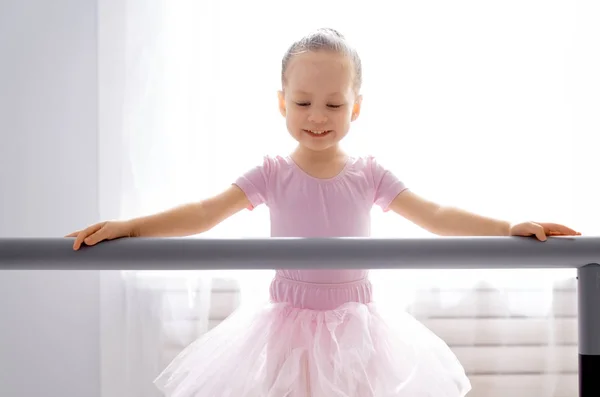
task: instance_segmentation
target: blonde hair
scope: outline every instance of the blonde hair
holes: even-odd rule
[[[286,52],[282,60],[281,78],[283,86],[285,83],[285,73],[291,59],[296,55],[310,51],[328,51],[347,56],[353,64],[354,70],[354,89],[358,92],[362,84],[362,65],[361,60],[357,52],[342,34],[335,30],[330,28],[321,28],[312,32],[293,43]]]

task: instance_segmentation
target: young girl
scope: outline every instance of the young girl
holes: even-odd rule
[[[402,216],[434,234],[448,236],[535,236],[542,241],[549,235],[576,235],[574,230],[558,224],[528,222],[513,224],[438,205],[413,193],[389,170],[372,157],[353,157],[343,152],[340,143],[360,114],[362,73],[360,58],[344,37],[334,30],[321,29],[294,43],[283,58],[279,110],[286,120],[287,130],[299,144],[289,156],[265,157],[263,162],[243,175],[220,195],[154,215],[125,221],[103,222],[68,235],[75,238],[74,249],[121,237],[154,237],[185,236],[205,232],[237,212],[266,204],[270,211],[272,237],[368,237],[370,233],[370,214],[373,204]],[[156,385],[167,395],[173,397],[298,397],[302,396],[325,397],[458,397],[466,395],[471,386],[460,363],[443,341],[407,314],[400,311],[385,321],[372,302],[372,290],[366,270],[305,269],[301,270],[277,270],[270,288],[271,303],[247,319],[237,312],[184,350],[156,379]]]

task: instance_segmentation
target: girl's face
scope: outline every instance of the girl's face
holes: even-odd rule
[[[326,51],[313,52],[309,51],[292,57],[285,72],[285,77],[283,91],[279,92],[279,106],[281,114],[285,117],[288,130],[292,137],[301,145],[313,151],[321,151],[336,147],[340,140],[344,138],[350,127],[350,123],[356,119],[360,112],[361,97],[355,93],[354,84],[354,72],[352,61],[344,55]]]

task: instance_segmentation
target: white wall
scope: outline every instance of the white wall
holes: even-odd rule
[[[0,237],[62,236],[74,228],[98,219],[97,134],[97,6],[95,0],[1,0],[0,5]],[[97,272],[1,272],[0,280],[0,396],[12,397],[31,396],[99,396],[99,276]]]

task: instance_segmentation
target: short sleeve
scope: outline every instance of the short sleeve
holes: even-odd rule
[[[398,179],[394,173],[384,167],[373,157],[369,157],[368,160],[374,184],[374,203],[379,206],[385,211],[388,211],[391,203],[400,193],[407,189],[404,183]]]
[[[268,203],[269,180],[272,169],[272,162],[269,157],[265,156],[261,165],[258,165],[248,171],[239,177],[233,184],[237,186],[244,192],[251,204],[250,210],[251,210],[264,203]]]

